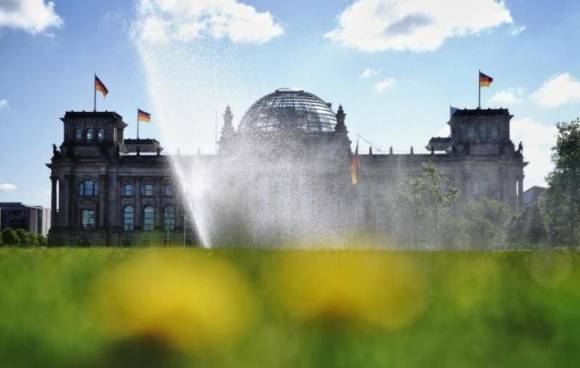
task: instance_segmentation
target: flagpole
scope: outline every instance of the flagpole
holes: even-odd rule
[[[478,109],[481,109],[481,82],[480,80],[481,72],[479,69],[478,75],[478,79],[477,77],[478,83]]]
[[[139,138],[139,111],[138,109],[137,118],[137,141]]]
[[[94,75],[93,85],[94,99],[93,103],[94,101],[94,112],[96,112],[96,87],[95,83],[96,79],[96,72]]]

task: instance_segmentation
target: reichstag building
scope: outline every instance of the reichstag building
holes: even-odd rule
[[[308,235],[364,230],[377,232],[388,231],[390,218],[389,203],[394,200],[399,184],[408,177],[421,174],[425,163],[430,163],[447,176],[460,193],[461,201],[490,198],[506,203],[515,210],[522,208],[524,163],[521,145],[517,150],[510,138],[510,115],[507,109],[465,109],[456,111],[449,120],[450,137],[432,137],[427,144],[427,153],[360,153],[357,157],[351,148],[345,111],[341,105],[334,111],[331,105],[315,95],[301,90],[279,89],[255,101],[235,128],[231,110],[226,108],[217,155],[164,156],[160,143],[153,139],[124,139],[124,130],[127,125],[119,114],[112,112],[67,112],[63,118],[64,132],[62,145],[54,147],[50,164],[52,186],[50,242],[54,244],[123,246],[133,244],[155,233],[168,242],[196,244],[201,236],[216,238],[218,232],[235,234],[240,231],[263,236]],[[207,177],[211,191],[196,197],[188,191],[188,178],[195,178],[198,173]],[[358,161],[356,179],[352,174],[353,157]]]

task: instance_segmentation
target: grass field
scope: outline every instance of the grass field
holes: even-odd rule
[[[67,248],[41,249],[1,248],[0,253],[0,367],[432,367],[577,367],[580,361],[580,255],[569,251],[531,252],[431,252],[413,253],[378,251],[302,251]]]

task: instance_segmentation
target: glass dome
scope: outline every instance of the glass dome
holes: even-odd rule
[[[283,88],[261,98],[252,105],[244,115],[240,124],[239,131],[243,133],[299,131],[311,134],[330,132],[334,131],[337,122],[335,114],[332,110],[330,104],[313,94],[302,90],[298,90]]]

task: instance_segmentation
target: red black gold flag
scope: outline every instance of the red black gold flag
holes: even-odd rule
[[[103,82],[95,75],[95,90],[101,92],[104,98],[108,93],[108,90]]]
[[[151,114],[148,113],[140,109],[138,109],[138,121],[146,122],[150,122],[151,118]]]
[[[481,72],[479,72],[479,83],[480,87],[489,87],[493,81],[493,78]]]
[[[351,178],[353,186],[358,184],[358,176],[360,164],[359,159],[359,157],[358,142],[354,153],[351,160]]]

